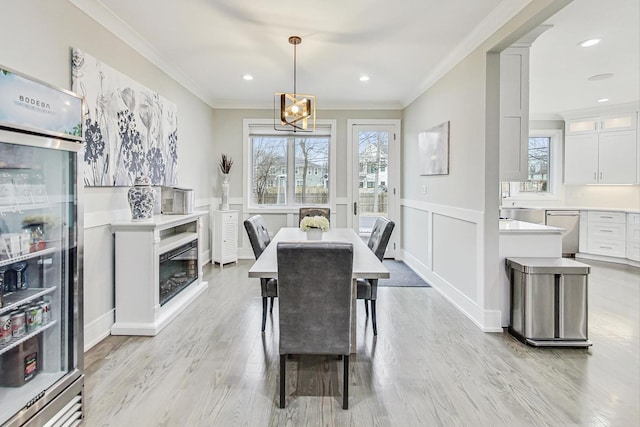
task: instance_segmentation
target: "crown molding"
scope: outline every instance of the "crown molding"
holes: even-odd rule
[[[640,110],[640,101],[636,101],[632,102],[610,105],[605,105],[588,108],[565,111],[557,113],[564,119],[571,119],[594,116],[623,113],[636,112]]]
[[[428,75],[416,89],[417,93],[407,98],[403,103],[402,107],[405,108],[413,102],[474,50],[484,42],[500,28],[527,6],[532,0],[515,0],[513,1],[504,1],[495,9],[477,26],[469,34],[446,58],[435,67],[431,74]]]
[[[194,95],[213,108],[214,108],[214,101],[204,96],[206,91],[183,73],[180,69],[166,62],[155,48],[149,43],[144,38],[99,0],[68,0],[68,1],[105,28],[156,66]]]

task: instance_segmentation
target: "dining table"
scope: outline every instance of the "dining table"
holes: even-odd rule
[[[357,278],[374,279],[390,278],[390,273],[386,266],[380,261],[363,240],[352,228],[332,228],[322,233],[321,240],[308,240],[306,232],[297,227],[283,227],[276,234],[257,260],[249,270],[248,277],[253,278],[277,278],[278,274],[277,255],[277,242],[347,242],[353,244],[352,302],[351,307],[351,353],[355,353],[356,347],[356,320]]]

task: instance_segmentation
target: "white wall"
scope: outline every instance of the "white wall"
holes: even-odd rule
[[[407,263],[427,278],[437,289],[481,328],[487,331],[501,331],[500,313],[501,291],[498,278],[498,208],[499,204],[498,179],[498,80],[497,53],[541,23],[568,2],[537,1],[532,2],[515,17],[450,71],[405,109],[403,118],[402,185],[403,257]],[[449,174],[441,176],[419,176],[418,168],[417,133],[445,121],[450,121],[450,147]]]
[[[0,14],[0,64],[62,88],[71,89],[70,49],[76,46],[176,104],[178,109],[178,182],[180,186],[194,188],[198,207],[207,210],[213,194],[215,163],[213,110],[207,105],[157,68],[66,0],[28,0],[30,1],[3,2]],[[85,348],[90,347],[109,333],[114,311],[113,262],[113,241],[109,225],[113,219],[129,217],[129,210],[126,195],[127,188],[86,188],[84,192],[85,225],[84,278],[84,298]]]

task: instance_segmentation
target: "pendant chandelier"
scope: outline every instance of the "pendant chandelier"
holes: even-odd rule
[[[280,131],[296,132],[301,131],[311,132],[315,130],[316,115],[315,110],[315,96],[311,95],[298,94],[296,84],[296,51],[297,45],[301,44],[302,40],[300,36],[292,36],[287,40],[294,46],[293,89],[293,93],[275,93],[274,98],[274,129]]]

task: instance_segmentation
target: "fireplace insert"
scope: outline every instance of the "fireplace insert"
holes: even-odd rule
[[[164,253],[159,256],[159,301],[161,306],[169,301],[198,278],[198,241],[197,239]]]

